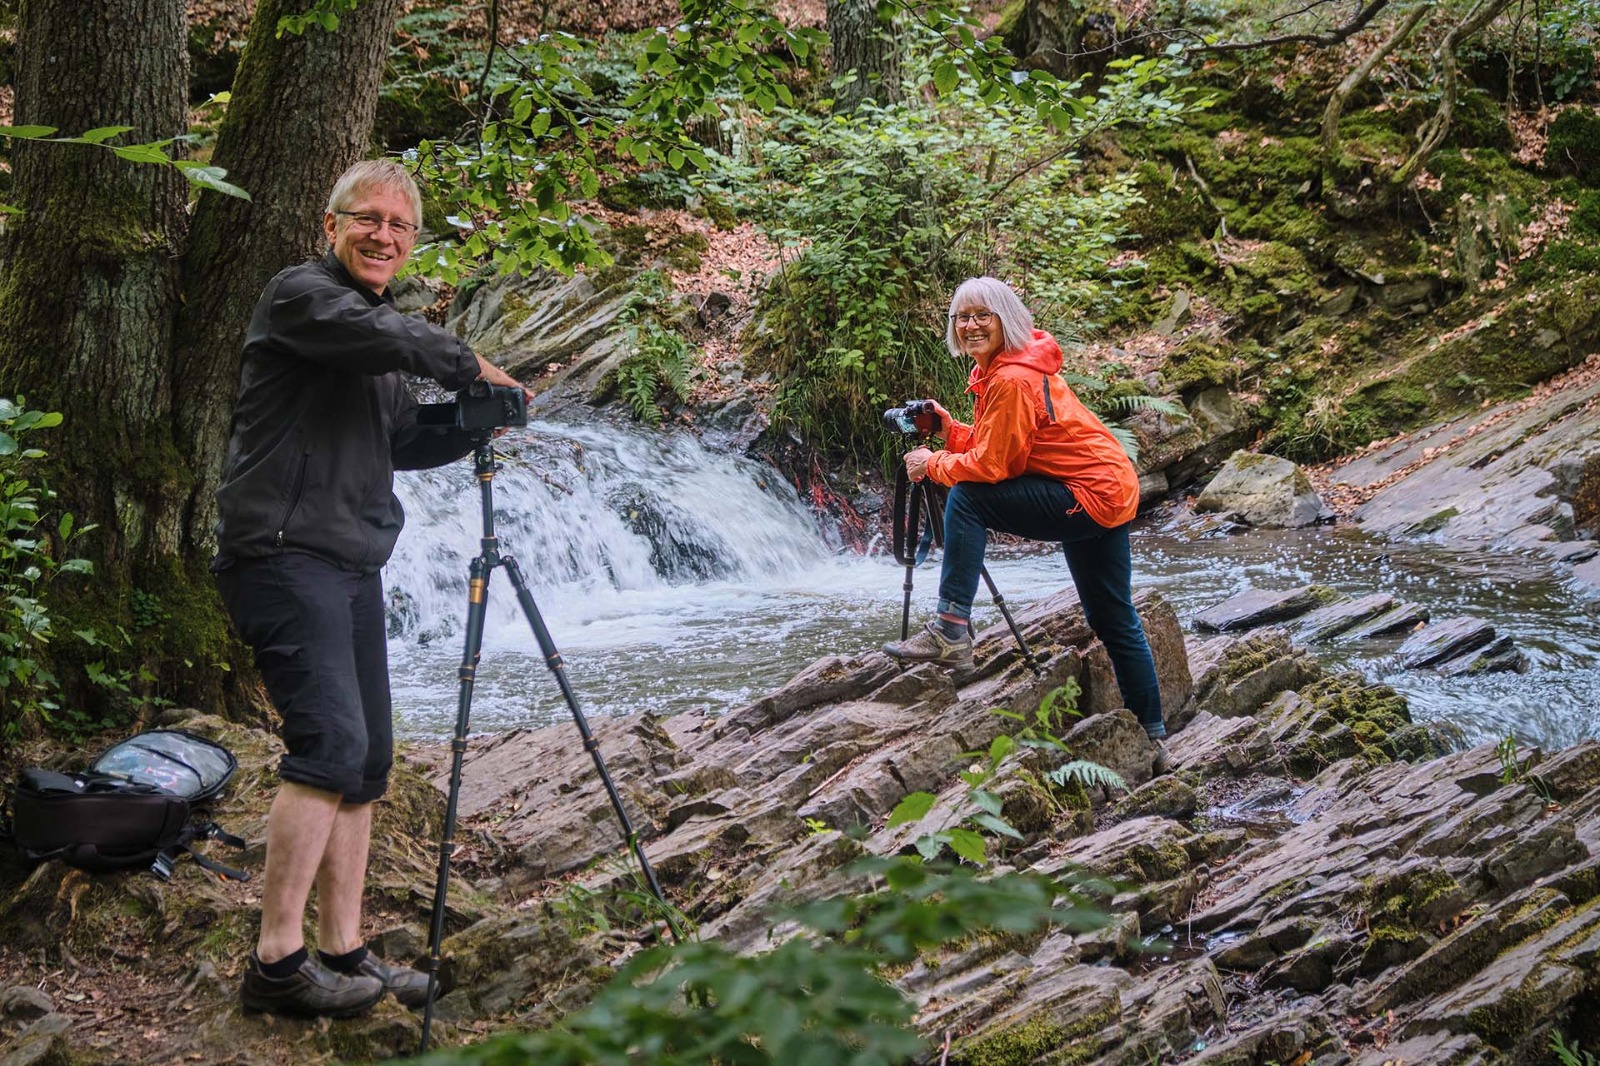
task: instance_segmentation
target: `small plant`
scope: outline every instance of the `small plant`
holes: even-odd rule
[[[61,424],[60,414],[29,411],[21,397],[16,401],[0,398],[0,745],[18,739],[29,720],[51,725],[61,715],[58,680],[46,664],[46,649],[56,635],[47,598],[52,581],[64,574],[89,575],[93,566],[85,559],[69,557],[70,548],[94,526],[77,527],[70,513],[52,517],[47,508],[55,493],[33,480],[35,464],[47,453],[23,443],[34,434]]]
[[[1542,797],[1547,804],[1554,801],[1544,781],[1536,775],[1529,773],[1527,767],[1533,761],[1524,762],[1519,759],[1518,743],[1514,732],[1510,732],[1496,745],[1496,752],[1501,768],[1500,779],[1502,785],[1507,786],[1518,784],[1524,784]]]
[[[663,417],[662,400],[688,401],[691,389],[691,380],[699,368],[695,349],[676,333],[665,327],[655,318],[655,310],[667,301],[667,284],[657,271],[645,271],[639,277],[635,294],[620,320],[629,326],[634,351],[612,371],[611,382],[636,419],[653,427],[661,424]]]
[[[1592,1053],[1582,1050],[1577,1040],[1568,1045],[1559,1031],[1551,1033],[1550,1046],[1561,1066],[1600,1066],[1600,1062]]]

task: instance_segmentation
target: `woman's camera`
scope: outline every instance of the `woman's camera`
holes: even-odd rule
[[[883,414],[884,425],[890,430],[906,435],[932,436],[942,429],[942,421],[935,409],[935,401],[928,399],[912,399],[904,402],[902,406],[888,409]]]

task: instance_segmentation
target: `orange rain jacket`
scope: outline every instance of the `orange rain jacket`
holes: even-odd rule
[[[1104,424],[1079,400],[1058,373],[1062,365],[1061,348],[1049,333],[1035,329],[1032,340],[1022,349],[999,353],[986,371],[974,365],[967,390],[977,395],[975,422],[971,425],[952,421],[946,432],[946,450],[933,453],[926,468],[931,479],[947,487],[963,481],[994,483],[1033,473],[1065,482],[1085,512],[1099,525],[1113,529],[1134,518],[1139,500],[1138,475],[1123,448]]]

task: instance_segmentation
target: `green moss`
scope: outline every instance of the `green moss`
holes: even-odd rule
[[[1103,1050],[1103,1042],[1094,1036],[1121,1017],[1121,1000],[1114,994],[1106,994],[1099,1007],[1066,1019],[1057,1011],[1042,1012],[990,1036],[984,1037],[959,1047],[950,1060],[962,1066],[1026,1066],[1031,1063],[1046,1066],[1071,1066],[1091,1060]]]
[[[1430,515],[1409,527],[1406,531],[1407,536],[1422,536],[1436,532],[1447,524],[1460,513],[1458,508],[1450,507]]]
[[[1513,139],[1502,104],[1491,94],[1481,89],[1474,88],[1459,94],[1451,132],[1452,140],[1463,147],[1491,148],[1508,150],[1513,147]]]
[[[1573,176],[1580,181],[1590,185],[1600,184],[1600,114],[1578,105],[1562,111],[1551,123],[1547,131],[1545,165],[1560,174]]]

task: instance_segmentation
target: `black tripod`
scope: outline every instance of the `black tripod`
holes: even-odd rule
[[[459,671],[460,687],[456,726],[451,746],[452,756],[447,803],[441,841],[426,968],[429,975],[428,996],[423,1019],[420,1052],[428,1048],[438,976],[450,858],[453,852],[460,782],[470,715],[470,707],[485,622],[489,582],[495,567],[506,569],[522,609],[565,700],[611,802],[629,849],[637,860],[651,894],[665,905],[663,894],[567,678],[560,653],[554,645],[515,558],[501,553],[495,532],[492,481],[498,468],[489,431],[475,438],[474,469],[480,488],[483,533],[480,554],[471,561],[465,646]],[[669,928],[676,941],[680,934],[669,918]]]
[[[925,560],[931,547],[943,545],[943,512],[946,492],[943,486],[926,478],[912,483],[902,462],[897,467],[893,517],[892,545],[894,557],[905,569],[901,637],[904,641],[909,635],[910,608],[915,567]],[[986,567],[981,567],[980,573],[996,606],[1000,611],[1017,643],[1024,663],[1036,674],[1042,673],[1042,664],[1036,660]]]

